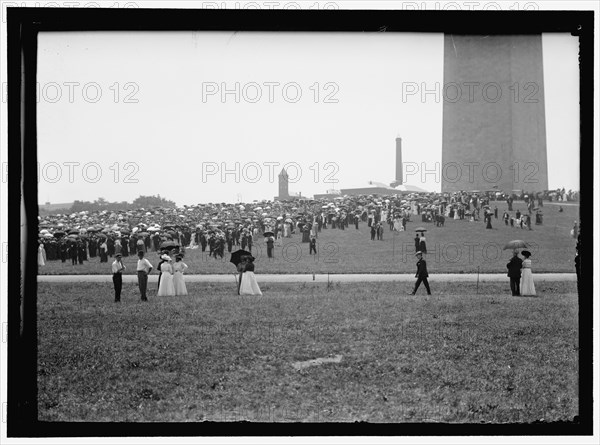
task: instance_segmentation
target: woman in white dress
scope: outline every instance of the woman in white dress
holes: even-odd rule
[[[419,250],[425,254],[427,254],[426,242],[426,238],[424,234],[424,232],[421,232],[420,244],[419,245]]]
[[[257,283],[254,273],[254,262],[253,264],[254,257],[248,256],[244,265],[241,280],[239,292],[240,295],[255,295],[262,296],[262,293]]]
[[[175,291],[173,281],[173,272],[172,259],[168,255],[164,255],[160,258],[166,261],[161,265],[161,278],[157,296],[175,296]]]
[[[531,267],[532,263],[530,259],[531,253],[525,250],[521,252],[525,258],[522,263],[522,272],[520,286],[520,292],[522,296],[536,296],[535,288],[533,278]]]
[[[188,295],[187,289],[185,284],[184,275],[184,271],[189,267],[182,261],[183,255],[179,254],[176,257],[176,261],[173,267],[174,271],[173,280],[175,295],[179,296],[182,295]]]
[[[46,257],[44,244],[43,243],[39,243],[38,252],[38,266],[45,266],[45,261]]]

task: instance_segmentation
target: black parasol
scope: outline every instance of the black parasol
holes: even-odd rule
[[[240,262],[242,257],[248,255],[248,256],[252,256],[251,252],[249,252],[241,249],[232,253],[231,256],[230,262],[234,264],[237,267]]]
[[[163,249],[167,249],[171,250],[172,249],[176,249],[180,247],[176,242],[172,241],[165,241],[160,245],[160,249],[163,250]]]

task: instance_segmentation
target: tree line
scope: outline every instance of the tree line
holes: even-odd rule
[[[157,206],[169,208],[176,208],[175,202],[162,197],[159,195],[153,196],[147,196],[141,195],[130,203],[126,201],[116,202],[108,202],[105,198],[100,197],[92,202],[86,201],[75,200],[71,207],[66,210],[64,209],[46,210],[41,205],[39,211],[40,215],[47,215],[65,213],[71,213],[85,211],[91,212],[104,210],[109,211],[129,210],[132,208],[143,208],[145,209]]]

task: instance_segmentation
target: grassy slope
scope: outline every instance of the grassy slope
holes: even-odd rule
[[[483,295],[475,295],[474,284],[450,284],[434,296],[405,296],[410,287],[384,283],[335,285],[329,290],[323,285],[263,285],[263,298],[244,298],[234,295],[234,285],[190,284],[190,297],[155,298],[150,292],[150,303],[141,304],[135,285],[125,285],[121,305],[113,304],[111,285],[85,284],[40,284],[38,292],[39,341],[39,411],[41,420],[146,421],[250,420],[259,421],[380,421],[501,422],[570,419],[577,413],[578,352],[577,303],[574,283],[538,283],[539,298],[510,298],[508,284],[486,284]],[[295,371],[292,362],[342,354],[343,361]]]

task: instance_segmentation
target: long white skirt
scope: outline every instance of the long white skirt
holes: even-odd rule
[[[157,296],[175,296],[175,290],[173,282],[173,275],[167,272],[162,274],[160,280],[160,284]]]
[[[188,295],[187,289],[186,287],[183,273],[180,271],[176,271],[173,276],[173,283],[174,287],[175,295],[179,296],[180,295]]]
[[[533,278],[532,272],[530,268],[523,268],[522,273],[520,285],[520,292],[522,296],[535,296],[536,294]]]
[[[262,293],[257,283],[254,272],[250,271],[247,271],[242,274],[240,289],[240,295],[257,295],[262,296]]]

